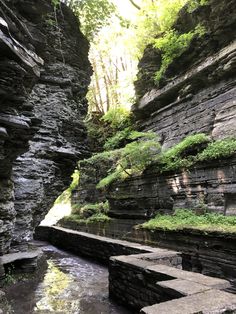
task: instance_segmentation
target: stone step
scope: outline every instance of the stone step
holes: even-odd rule
[[[165,302],[151,306],[146,307],[141,310],[141,314],[166,314],[164,313],[173,314],[207,314],[236,313],[236,295],[235,295],[217,290],[211,290],[174,300]]]

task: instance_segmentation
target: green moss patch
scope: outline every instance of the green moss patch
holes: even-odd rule
[[[98,214],[95,214],[86,219],[81,218],[81,216],[76,214],[73,214],[69,216],[64,217],[64,218],[59,221],[59,225],[63,225],[63,223],[70,222],[72,222],[80,224],[88,224],[97,222],[102,223],[108,222],[112,219],[105,214],[101,213],[96,213]]]
[[[183,209],[177,209],[173,215],[158,215],[154,218],[143,224],[139,226],[139,228],[151,230],[163,229],[164,230],[174,230],[193,229],[197,229],[207,231],[212,231],[229,232],[236,233],[236,216],[225,216],[221,214],[211,213],[206,213],[198,215],[193,210]]]

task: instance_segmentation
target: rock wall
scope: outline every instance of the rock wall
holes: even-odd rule
[[[205,34],[200,38],[195,38],[186,51],[169,66],[158,87],[154,85],[154,74],[161,66],[161,52],[148,47],[139,65],[140,69],[138,77],[140,78],[136,83],[136,91],[139,100],[133,108],[139,128],[143,130],[151,130],[159,134],[164,149],[172,146],[189,134],[204,132],[215,138],[222,138],[235,135],[236,130],[235,73],[236,61],[235,57],[236,51],[236,17],[236,6],[235,1],[224,1],[210,0],[208,5],[200,7],[189,14],[184,8],[181,12],[174,28],[181,33],[188,32],[200,24],[205,27]],[[224,14],[229,11],[229,15]]]
[[[177,208],[191,208],[199,210],[203,210],[207,208],[208,210],[228,215],[236,215],[236,157],[225,160],[218,161],[207,164],[201,165],[188,171],[184,171],[177,173],[170,173],[162,176],[153,169],[148,171],[141,176],[128,179],[111,187],[107,195],[110,205],[110,211],[109,215],[116,218],[120,218],[124,217],[129,218],[133,217],[141,219],[146,219],[151,217],[158,212],[170,213]]]
[[[73,171],[78,159],[87,155],[86,138],[86,131],[82,121],[87,111],[87,103],[85,97],[90,79],[91,69],[88,59],[88,43],[80,31],[78,22],[71,11],[64,4],[55,9],[49,0],[26,1],[16,0],[1,2],[1,15],[9,22],[10,28],[8,39],[15,36],[19,45],[25,45],[23,56],[27,59],[22,61],[9,47],[8,43],[3,43],[4,47],[3,55],[1,49],[1,66],[5,72],[1,71],[1,113],[1,151],[0,170],[2,194],[5,198],[1,207],[2,231],[0,238],[2,246],[1,255],[9,249],[10,243],[19,245],[31,239],[34,228],[46,214],[55,199],[70,183],[70,176]],[[12,162],[16,159],[13,166],[14,188],[13,192],[12,173]],[[33,59],[34,62],[32,66],[28,59]],[[26,64],[24,68],[21,64]],[[40,68],[35,66],[39,64]]]
[[[224,1],[210,0],[206,6],[202,6],[190,13],[183,8],[175,25],[176,29],[181,33],[188,32],[200,24],[204,26],[206,31],[202,37],[194,39],[187,50],[169,66],[158,87],[154,85],[153,77],[155,72],[161,67],[161,52],[148,47],[140,64],[139,81],[135,83],[138,100],[133,109],[137,125],[140,130],[153,131],[159,135],[163,150],[179,143],[182,139],[191,134],[204,133],[215,139],[220,139],[236,135],[236,82],[235,78],[236,58],[236,1]],[[154,169],[147,171],[140,177],[132,178],[112,186],[108,193],[108,197],[111,209],[110,216],[118,218],[147,218],[152,216],[158,211],[171,211],[175,208],[197,208],[206,207],[213,211],[229,214],[236,214],[235,157],[224,160],[220,160],[195,167],[186,172],[172,173],[161,175]],[[229,12],[228,16],[223,12]]]
[[[17,22],[13,13],[2,1],[0,4],[0,256],[9,248],[14,227],[16,212],[14,206],[14,202],[13,183],[11,178],[12,172],[12,164],[16,157],[26,151],[28,147],[28,141],[38,129],[38,122],[34,117],[32,111],[32,107],[26,105],[26,101],[39,75],[39,70],[43,62],[30,48],[18,43],[19,35],[25,36],[30,41],[24,29],[13,37],[10,33],[17,28]]]

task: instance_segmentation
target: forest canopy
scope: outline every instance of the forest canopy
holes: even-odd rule
[[[146,47],[150,44],[155,49],[161,50],[163,57],[162,63],[160,69],[153,78],[154,83],[158,85],[168,66],[172,62],[174,58],[182,54],[189,44],[194,36],[202,36],[204,30],[199,24],[198,28],[186,34],[178,34],[173,27],[179,12],[182,7],[187,5],[190,11],[195,9],[199,6],[207,4],[207,0],[61,0],[66,4],[71,7],[80,22],[81,29],[90,42],[90,59],[94,72],[87,97],[89,104],[89,112],[95,112],[103,115],[112,108],[117,108],[121,107],[130,108],[135,101],[134,83],[138,70],[138,63]],[[52,0],[55,7],[60,6],[60,0]]]

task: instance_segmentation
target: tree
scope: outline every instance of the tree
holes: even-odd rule
[[[93,40],[93,38],[97,35],[101,28],[105,26],[108,22],[110,18],[116,10],[115,5],[111,1],[107,0],[65,0],[64,2],[70,7],[71,7],[74,12],[79,19],[81,24],[81,28],[83,32],[89,40]]]

